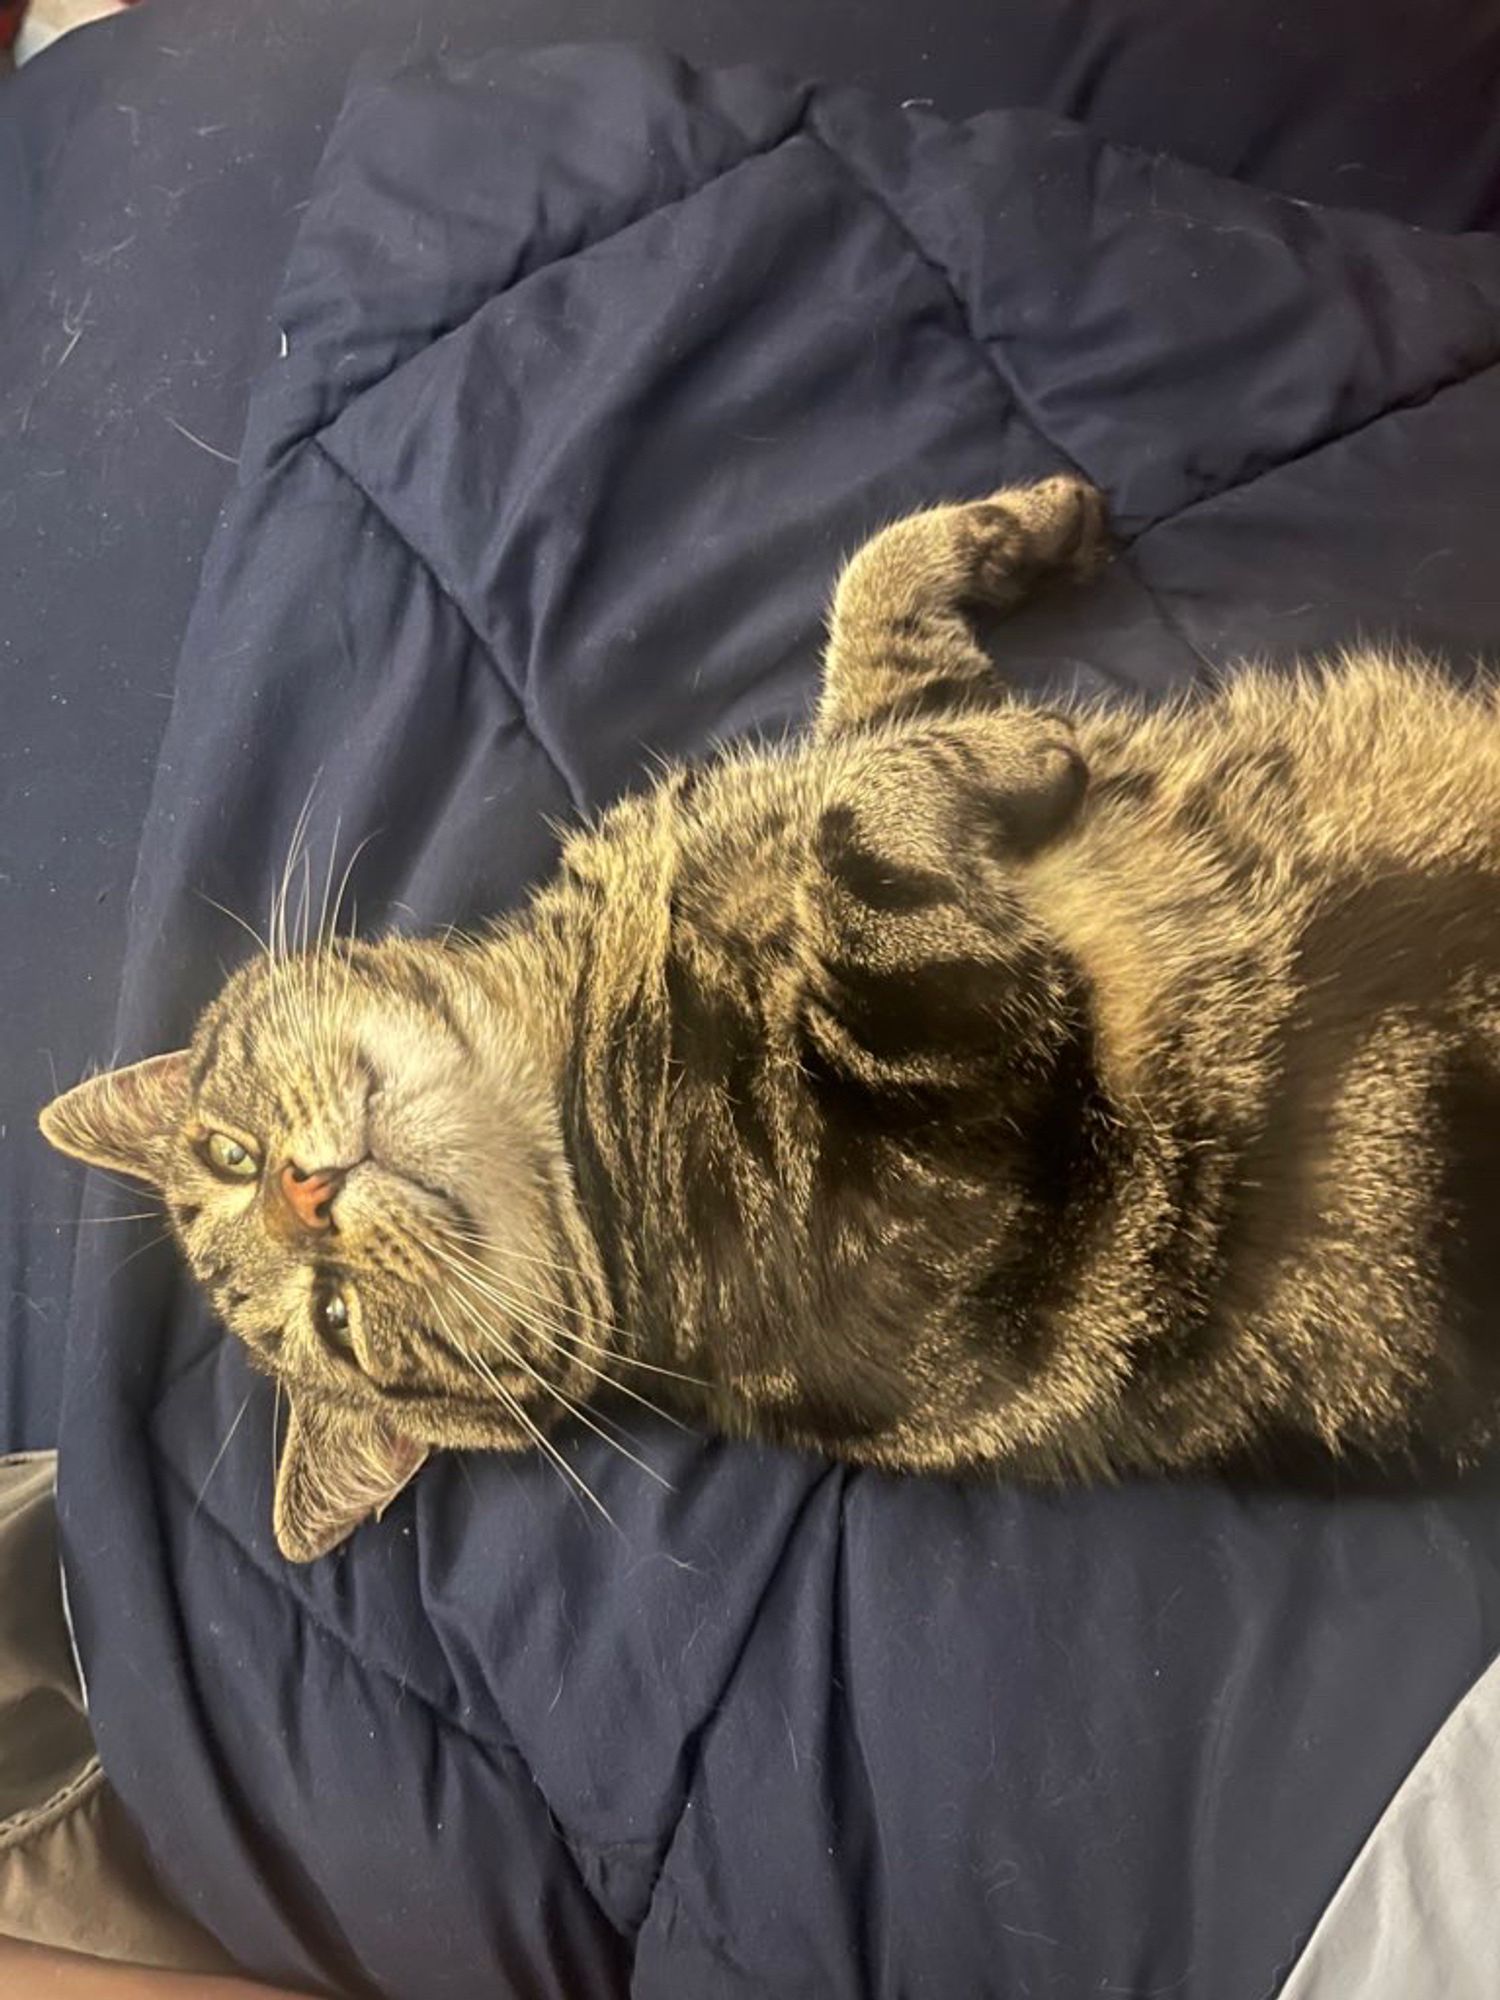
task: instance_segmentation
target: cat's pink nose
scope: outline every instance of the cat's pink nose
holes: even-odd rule
[[[306,1171],[289,1162],[281,1170],[278,1180],[281,1195],[290,1215],[301,1228],[312,1233],[328,1232],[333,1228],[333,1203],[346,1177],[346,1168],[325,1168]]]

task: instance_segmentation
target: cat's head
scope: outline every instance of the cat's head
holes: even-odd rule
[[[278,1473],[274,1526],[284,1553],[304,1561],[338,1544],[365,1515],[380,1512],[436,1445],[516,1447],[594,1384],[588,1317],[597,1297],[545,1073],[545,1033],[496,1032],[494,996],[478,991],[474,957],[433,944],[340,944],[295,957],[257,959],[238,973],[200,1019],[189,1048],[87,1080],[45,1108],[41,1129],[61,1151],[156,1186],[188,1261],[224,1321],[287,1393],[292,1413]]]

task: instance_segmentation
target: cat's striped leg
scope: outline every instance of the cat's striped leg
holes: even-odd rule
[[[938,507],[896,522],[868,541],[846,567],[835,591],[817,727],[824,734],[891,715],[928,713],[961,705],[994,686],[994,669],[973,628],[972,613],[981,607],[1004,612],[1052,576],[1085,576],[1097,567],[1108,547],[1106,508],[1097,488],[1065,475],[1028,487],[1001,490],[982,500]]]

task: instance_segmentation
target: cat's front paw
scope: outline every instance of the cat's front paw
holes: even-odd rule
[[[1060,475],[1027,487],[1003,489],[960,510],[964,531],[969,540],[974,596],[1005,606],[1050,577],[1084,578],[1094,573],[1106,558],[1111,547],[1107,503],[1098,488],[1076,476]]]

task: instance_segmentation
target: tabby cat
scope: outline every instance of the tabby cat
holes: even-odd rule
[[[290,1398],[274,1520],[286,1556],[312,1559],[386,1505],[435,1446],[557,1449],[549,1435],[614,1380],[707,1425],[886,1468],[1072,1478],[1209,1465],[1283,1436],[1336,1452],[1473,1451],[1494,1432],[1500,1403],[1489,1257],[1500,1178],[1500,718],[1492,691],[1462,692],[1422,665],[1368,654],[1292,679],[1246,670],[1221,691],[1158,711],[1039,708],[1007,694],[971,621],[1053,575],[1087,575],[1106,550],[1104,506],[1091,487],[1066,477],[900,520],[860,550],[838,583],[816,726],[804,743],[675,770],[567,841],[555,880],[485,937],[278,947],[236,973],[183,1050],[78,1085],[43,1112],[43,1130],[65,1152],[155,1183],[188,1259],[226,1323]]]

